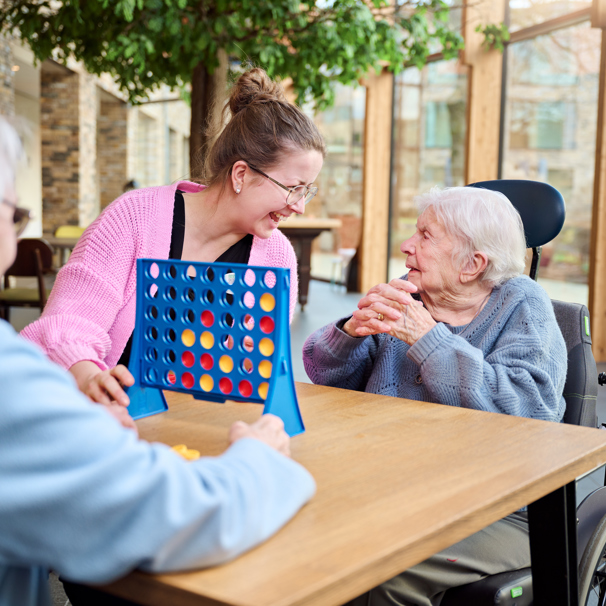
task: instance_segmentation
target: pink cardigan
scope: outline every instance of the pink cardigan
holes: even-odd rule
[[[93,361],[102,369],[111,368],[117,363],[135,326],[136,304],[136,258],[167,259],[169,255],[176,188],[186,192],[200,191],[204,186],[188,182],[180,182],[172,185],[129,191],[108,206],[82,235],[68,262],[59,272],[53,289],[41,318],[26,327],[21,334],[41,347],[52,360],[67,369],[78,361],[87,360]],[[290,316],[292,321],[298,293],[297,265],[294,251],[289,241],[278,229],[267,240],[254,236],[249,261],[250,265],[286,267],[291,269]]]

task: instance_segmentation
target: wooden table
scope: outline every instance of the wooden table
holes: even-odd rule
[[[299,278],[299,301],[302,311],[307,302],[308,298],[309,283],[311,276],[311,246],[314,239],[323,231],[327,231],[341,227],[341,221],[337,219],[292,218],[287,221],[280,223],[279,227],[291,241],[297,257]]]
[[[43,237],[59,254],[59,262],[58,269],[69,260],[69,255],[76,245],[79,239],[80,238],[60,238],[50,235],[45,234]]]
[[[317,481],[318,493],[284,528],[264,544],[226,565],[182,574],[150,575],[137,571],[104,588],[110,592],[154,606],[290,606],[337,606],[525,505],[539,499],[535,507],[569,489],[574,478],[606,462],[606,431],[539,421],[298,383],[297,389],[307,432],[292,439],[292,456],[308,468]],[[142,438],[174,445],[181,442],[210,456],[225,450],[228,426],[238,418],[253,422],[261,413],[259,405],[230,403],[222,404],[196,402],[189,396],[166,392],[170,411],[137,422]],[[535,606],[569,604],[558,586],[556,551],[550,553],[548,571],[535,578]],[[546,509],[536,510],[555,538],[561,537],[563,524],[557,525],[558,507],[549,502]],[[531,538],[534,559],[537,542]]]

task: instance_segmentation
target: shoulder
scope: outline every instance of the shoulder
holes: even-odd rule
[[[173,185],[143,188],[129,191],[123,194],[111,203],[102,213],[98,219],[101,220],[122,215],[134,216],[143,220],[164,214],[172,214],[171,206],[174,206],[174,198],[177,187],[177,183]]]
[[[95,260],[103,263],[102,258],[113,258],[118,254],[121,258],[126,254],[133,256],[161,256],[164,249],[168,249],[170,242],[170,231],[174,209],[174,198],[177,184],[173,185],[144,188],[124,193],[107,207],[85,231],[72,255],[74,260],[82,260],[88,263]]]
[[[496,319],[506,317],[526,330],[531,327],[540,332],[550,332],[556,329],[557,323],[552,303],[546,291],[537,283],[524,275],[511,279],[500,287],[497,310],[500,306],[501,312],[496,314]]]
[[[540,308],[544,307],[552,309],[551,301],[545,290],[535,281],[524,275],[522,275],[511,279],[500,286],[500,295],[499,297],[504,304],[514,305],[523,301],[527,302],[532,308]]]

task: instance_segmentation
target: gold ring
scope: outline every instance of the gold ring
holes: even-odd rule
[[[377,319],[380,321],[383,321],[384,319],[384,315],[382,313],[378,313]]]

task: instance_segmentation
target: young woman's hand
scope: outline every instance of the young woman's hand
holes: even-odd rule
[[[122,365],[103,371],[97,365],[90,361],[81,361],[71,366],[70,371],[76,380],[79,389],[93,402],[105,405],[109,413],[120,421],[124,427],[136,430],[134,422],[126,409],[130,402],[122,387],[134,385],[134,378],[128,369]]]

